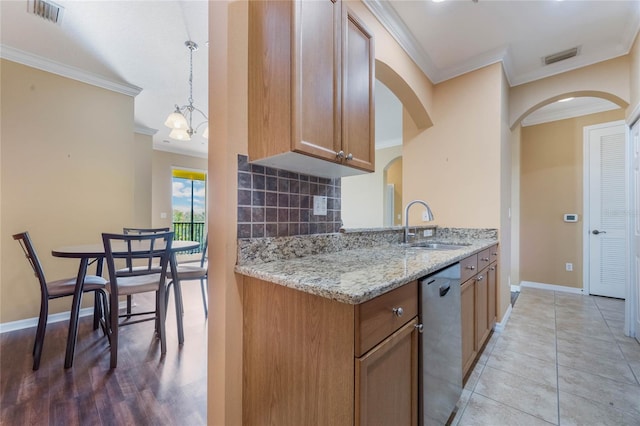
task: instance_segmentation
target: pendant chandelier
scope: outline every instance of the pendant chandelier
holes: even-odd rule
[[[189,50],[190,59],[189,78],[189,93],[188,104],[181,106],[175,105],[175,111],[168,116],[164,124],[169,128],[172,129],[169,135],[171,139],[189,141],[193,135],[197,133],[198,129],[204,125],[206,126],[202,136],[208,139],[208,119],[205,113],[193,105],[193,52],[198,49],[198,45],[194,42],[189,40],[184,43]],[[204,120],[194,128],[193,125],[194,113],[198,112]]]

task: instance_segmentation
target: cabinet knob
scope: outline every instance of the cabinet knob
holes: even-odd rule
[[[418,324],[417,324],[414,326],[421,335],[423,333],[424,327],[422,323]]]
[[[493,252],[492,254],[493,256],[497,256],[499,254],[497,252]]]
[[[477,269],[476,268],[475,266],[471,265],[472,266],[467,266],[466,269],[473,270]]]
[[[495,271],[496,269],[496,268],[492,266],[491,268],[490,266],[490,270],[492,271]]]
[[[393,313],[398,317],[402,317],[404,313],[404,311],[402,307],[396,307],[398,308],[393,308]]]
[[[350,153],[346,156],[346,160],[352,160],[353,158],[353,157],[352,153]]]
[[[491,259],[487,258],[481,258],[482,261],[485,261],[487,262]]]
[[[344,151],[340,150],[342,151],[337,152],[336,155],[337,158],[341,159],[345,158],[345,156]]]
[[[478,274],[477,279],[478,282],[483,280],[484,278],[484,276],[483,275],[479,275]]]

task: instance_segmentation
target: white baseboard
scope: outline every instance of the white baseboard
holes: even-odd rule
[[[514,292],[520,292],[521,288],[520,289],[520,285],[511,285],[511,290],[509,291]]]
[[[542,283],[533,282],[525,281],[520,282],[520,287],[525,287],[541,289],[546,290],[563,292],[582,295],[584,293],[582,288],[577,288],[558,285]]]
[[[0,334],[13,331],[36,327],[38,322],[38,317],[35,317],[4,323],[0,323]],[[48,315],[47,324],[48,324],[70,320],[70,311],[67,311]],[[93,315],[93,307],[81,308],[79,314],[80,317],[91,316]],[[126,302],[121,302],[119,305],[120,309],[126,307]]]
[[[506,326],[507,323],[510,317],[512,310],[512,306],[513,305],[509,304],[507,310],[504,315],[502,319],[502,321],[498,322],[494,325],[494,331],[497,332],[502,332]]]

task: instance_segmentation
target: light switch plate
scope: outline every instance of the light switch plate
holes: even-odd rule
[[[316,215],[323,216],[327,215],[327,197],[325,196],[314,196],[313,199],[313,214]]]

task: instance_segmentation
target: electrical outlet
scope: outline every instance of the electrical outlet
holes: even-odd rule
[[[326,216],[327,214],[327,197],[325,196],[314,196],[313,199],[313,214],[315,215]]]
[[[433,235],[433,230],[431,229],[425,229],[423,232],[423,236],[425,237],[429,237]]]
[[[565,267],[567,272],[568,270],[569,272],[573,271],[573,264],[571,263],[566,263]]]

